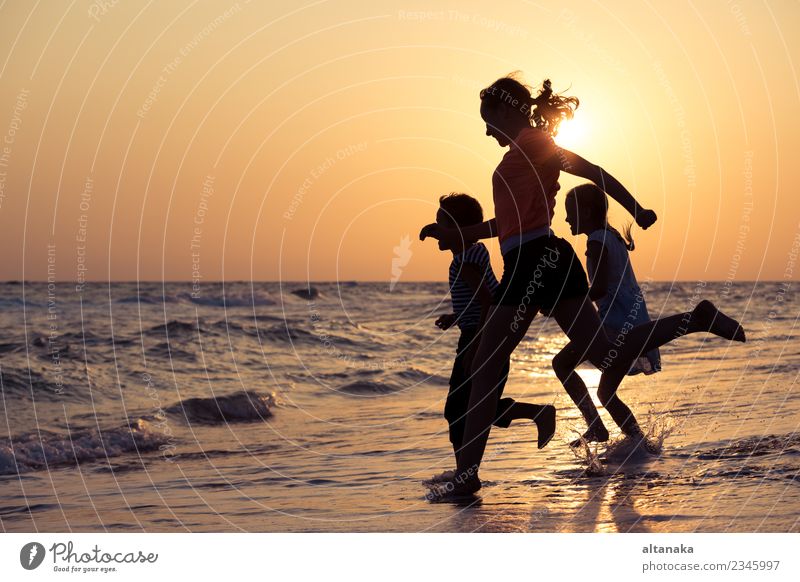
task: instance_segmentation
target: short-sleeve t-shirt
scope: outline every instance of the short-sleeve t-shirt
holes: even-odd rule
[[[449,269],[449,281],[453,310],[457,318],[457,324],[461,330],[477,327],[480,323],[481,307],[479,299],[469,286],[460,276],[462,264],[474,264],[483,276],[482,281],[487,285],[490,292],[494,295],[499,285],[491,266],[489,252],[483,243],[476,243],[462,253],[455,255]]]
[[[493,174],[493,194],[498,233],[500,243],[512,236],[519,236],[525,233],[550,226],[554,213],[555,197],[560,187],[558,181],[561,165],[558,155],[558,149],[551,136],[539,128],[532,127],[523,129],[512,143]]]
[[[649,322],[650,318],[642,292],[633,271],[628,250],[619,232],[608,226],[589,233],[587,242],[596,242],[603,246],[606,254],[608,289],[606,295],[596,301],[601,318],[606,326],[613,331],[618,331],[626,325],[638,325]],[[597,269],[597,264],[587,253],[587,268],[590,279],[594,279]]]

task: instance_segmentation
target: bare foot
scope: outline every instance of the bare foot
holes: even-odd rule
[[[475,494],[480,490],[482,485],[480,480],[476,474],[459,473],[451,480],[435,484],[430,489],[426,496],[428,500],[435,503],[440,502],[457,502],[467,499],[474,498]]]
[[[431,486],[440,483],[451,481],[454,479],[456,472],[455,470],[445,470],[443,473],[432,476],[431,478],[423,481],[423,485]]]
[[[661,451],[657,444],[646,437],[646,436],[637,426],[636,430],[626,434],[626,437],[629,438],[636,443],[636,448],[640,448],[646,452],[653,455],[658,455]]]
[[[534,420],[537,426],[538,434],[538,449],[544,448],[554,436],[556,425],[556,410],[554,406],[550,405],[545,405]]]
[[[584,433],[581,438],[575,439],[569,445],[574,448],[580,447],[583,442],[589,443],[594,442],[607,442],[609,439],[609,434],[607,430],[604,426],[602,426],[595,428],[591,428]]]
[[[707,300],[703,300],[696,306],[692,312],[692,320],[701,329],[714,334],[720,337],[734,341],[745,342],[746,338],[744,330],[738,322],[726,315],[721,311],[711,302]]]

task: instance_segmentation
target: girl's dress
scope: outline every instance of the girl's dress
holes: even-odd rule
[[[606,295],[597,301],[600,317],[610,341],[623,340],[633,327],[651,321],[643,295],[633,271],[627,247],[619,232],[609,226],[594,231],[588,236],[588,241],[596,241],[604,246],[607,258],[606,262],[608,269],[608,290]],[[661,370],[660,352],[656,348],[639,357],[633,364],[628,375],[643,373],[647,375],[653,374]],[[587,266],[590,280],[594,279],[597,266],[594,260],[587,258]]]

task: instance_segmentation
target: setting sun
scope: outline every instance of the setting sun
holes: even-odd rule
[[[589,138],[591,137],[586,118],[567,120],[562,122],[555,140],[559,145],[567,149],[574,150],[579,150],[585,147]]]

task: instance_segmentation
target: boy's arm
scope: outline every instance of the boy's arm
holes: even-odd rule
[[[449,313],[447,314],[443,314],[435,321],[435,325],[444,331],[450,328],[456,322],[457,318],[456,313]]]
[[[590,283],[589,298],[593,301],[597,301],[603,298],[608,292],[608,264],[607,253],[603,244],[598,241],[589,241],[587,245],[587,259],[593,261],[596,266],[593,279]]]
[[[561,169],[566,172],[592,181],[627,210],[634,218],[641,228],[646,229],[656,221],[657,217],[654,211],[646,209],[640,205],[625,187],[615,178],[600,167],[591,163],[577,154],[560,148],[558,157],[561,163]]]

